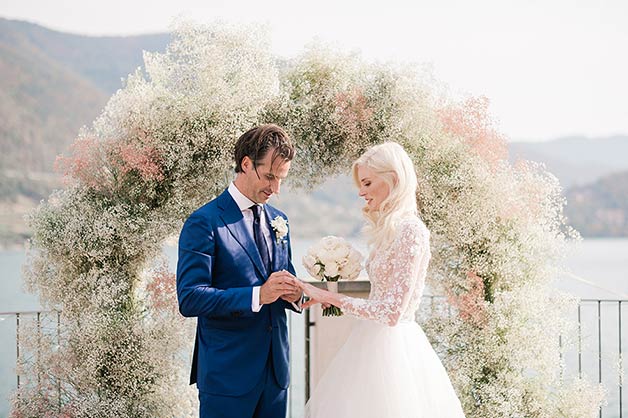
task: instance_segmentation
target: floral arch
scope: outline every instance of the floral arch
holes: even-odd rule
[[[177,311],[173,274],[157,261],[164,239],[177,233],[188,214],[223,190],[232,171],[231,150],[238,135],[255,124],[274,121],[289,130],[299,150],[290,176],[295,185],[308,186],[343,171],[369,145],[392,139],[402,144],[414,160],[421,185],[418,197],[423,218],[432,232],[433,258],[429,276],[430,285],[448,296],[455,315],[435,315],[423,325],[450,374],[468,417],[581,417],[594,415],[601,400],[598,389],[579,380],[562,378],[558,334],[568,335],[569,324],[563,318],[574,302],[553,292],[548,285],[560,262],[565,243],[573,235],[564,224],[559,184],[554,177],[532,163],[508,164],[504,138],[495,129],[487,113],[488,102],[480,97],[457,102],[448,98],[425,76],[411,67],[367,63],[356,57],[313,46],[293,61],[278,61],[271,55],[267,33],[251,27],[181,25],[165,53],[145,53],[145,69],[136,71],[112,98],[92,127],[81,131],[70,156],[58,158],[58,167],[67,175],[67,187],[52,194],[30,218],[34,232],[26,274],[28,285],[38,293],[44,306],[63,311],[59,336],[38,335],[41,352],[34,364],[22,364],[20,371],[27,379],[14,396],[14,416],[97,416],[144,417],[189,415],[194,393],[186,386],[187,371],[177,353],[191,340]]]

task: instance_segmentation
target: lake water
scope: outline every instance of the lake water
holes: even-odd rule
[[[582,298],[599,299],[628,299],[628,239],[590,239],[575,245],[566,263],[571,272],[556,280],[555,286]],[[616,363],[619,349],[619,306],[605,301],[599,308],[602,315],[602,356],[605,364],[602,370],[602,380],[609,390],[609,405],[604,408],[604,417],[618,417],[619,375]],[[25,261],[25,254],[21,251],[0,251],[0,263],[3,277],[0,283],[0,312],[39,310],[38,298],[23,291],[21,280],[21,268]],[[16,351],[15,342],[15,316],[0,316],[0,412],[0,416],[8,416],[9,410],[8,398],[16,383],[14,368]],[[290,401],[293,418],[298,418],[304,401],[304,329],[302,315],[292,315],[291,323],[293,359],[292,370],[292,391]],[[598,352],[597,303],[584,305],[581,311],[584,349],[585,354],[582,363],[584,373],[593,380],[597,381],[599,372],[597,366]],[[297,240],[293,245],[295,265],[300,276],[307,276],[299,260],[313,241]],[[627,331],[628,317],[628,303],[623,303],[622,308],[622,346],[628,347]],[[568,373],[577,373],[577,356],[567,353]],[[173,269],[176,262],[176,249],[167,246],[165,250]],[[628,407],[624,403],[624,414],[628,413]]]

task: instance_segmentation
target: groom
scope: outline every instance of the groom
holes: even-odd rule
[[[194,212],[185,223],[180,235],[177,274],[177,293],[181,315],[198,318],[190,384],[196,383],[199,392],[201,418],[272,418],[285,417],[289,371],[288,333],[285,308],[300,312],[302,294],[296,280],[291,258],[290,238],[285,214],[266,203],[274,193],[279,193],[281,183],[287,176],[295,151],[288,134],[277,125],[269,124],[251,129],[239,138],[235,147],[235,179],[223,193]]]

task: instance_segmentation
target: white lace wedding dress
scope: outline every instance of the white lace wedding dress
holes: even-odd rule
[[[341,306],[343,312],[361,319],[353,328],[346,342],[337,353],[319,382],[306,406],[305,418],[451,418],[464,417],[460,403],[443,366],[421,328],[415,321],[415,314],[419,306],[425,283],[425,278],[430,257],[429,232],[419,218],[413,216],[401,221],[392,244],[387,249],[371,254],[366,265],[371,284],[371,291],[368,299],[344,297]]]

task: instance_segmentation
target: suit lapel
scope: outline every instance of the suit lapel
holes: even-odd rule
[[[269,276],[264,267],[256,245],[253,238],[248,230],[242,213],[236,203],[226,190],[220,197],[219,207],[224,211],[219,215],[232,235],[245,251],[253,262],[255,266],[260,273],[264,280]]]

